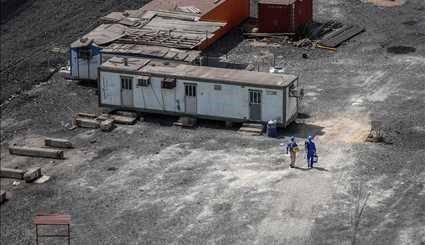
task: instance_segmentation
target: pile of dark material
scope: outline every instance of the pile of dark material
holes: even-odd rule
[[[58,67],[65,65],[67,58],[67,51],[69,44],[92,29],[97,23],[99,18],[113,11],[120,11],[139,8],[149,1],[108,0],[102,1],[90,1],[80,0],[68,1],[64,0],[48,1],[22,0],[1,0],[1,47],[0,84],[2,88],[0,98],[1,104],[13,95],[29,89],[34,85],[47,80]]]

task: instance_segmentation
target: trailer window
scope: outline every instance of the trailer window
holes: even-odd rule
[[[222,90],[222,86],[217,84],[215,85],[214,86],[214,90],[218,90],[218,91]]]
[[[146,87],[150,85],[150,77],[146,76],[142,76],[144,77],[138,78],[137,82],[137,86]]]
[[[121,77],[121,88],[124,89],[131,90],[132,88],[132,84],[133,78],[131,77]]]

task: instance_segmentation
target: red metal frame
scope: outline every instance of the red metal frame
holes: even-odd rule
[[[68,242],[68,245],[70,245],[70,232],[71,216],[62,214],[38,214],[40,215],[36,215],[33,219],[33,224],[35,224],[36,228],[36,244],[38,245],[39,243],[39,238],[46,237],[66,237]],[[54,225],[62,225],[67,226],[67,234],[46,234],[40,235],[38,231],[38,226],[40,226],[41,225],[49,226]]]

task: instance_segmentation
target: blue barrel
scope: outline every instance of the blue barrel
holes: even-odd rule
[[[266,133],[268,137],[275,138],[277,137],[277,123],[275,121],[269,120],[271,121],[268,121],[266,129]]]

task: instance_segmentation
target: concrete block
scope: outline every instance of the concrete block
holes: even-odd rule
[[[112,119],[107,119],[105,120],[100,123],[100,127],[102,131],[107,132],[109,132],[113,130],[114,126],[114,120]]]
[[[0,177],[3,178],[7,178],[22,179],[20,180],[24,179],[25,170],[15,169],[5,168],[1,168],[0,171]]]
[[[76,118],[75,121],[75,125],[79,126],[77,127],[88,128],[99,128],[100,126],[100,122],[95,119],[87,118]]]
[[[35,167],[37,168],[33,168],[29,169],[25,172],[24,177],[25,182],[32,182],[37,179],[41,177],[41,168],[39,167]]]
[[[2,190],[0,192],[0,204],[4,203],[7,199],[6,194],[6,192]]]
[[[9,147],[9,150],[10,154],[26,156],[37,157],[51,158],[58,159],[64,159],[64,151],[62,150],[50,149],[46,148],[28,147],[18,147],[12,146],[14,147]]]
[[[59,148],[73,148],[73,146],[71,142],[69,140],[65,139],[50,138],[46,138],[45,141],[45,145],[47,146]]]

